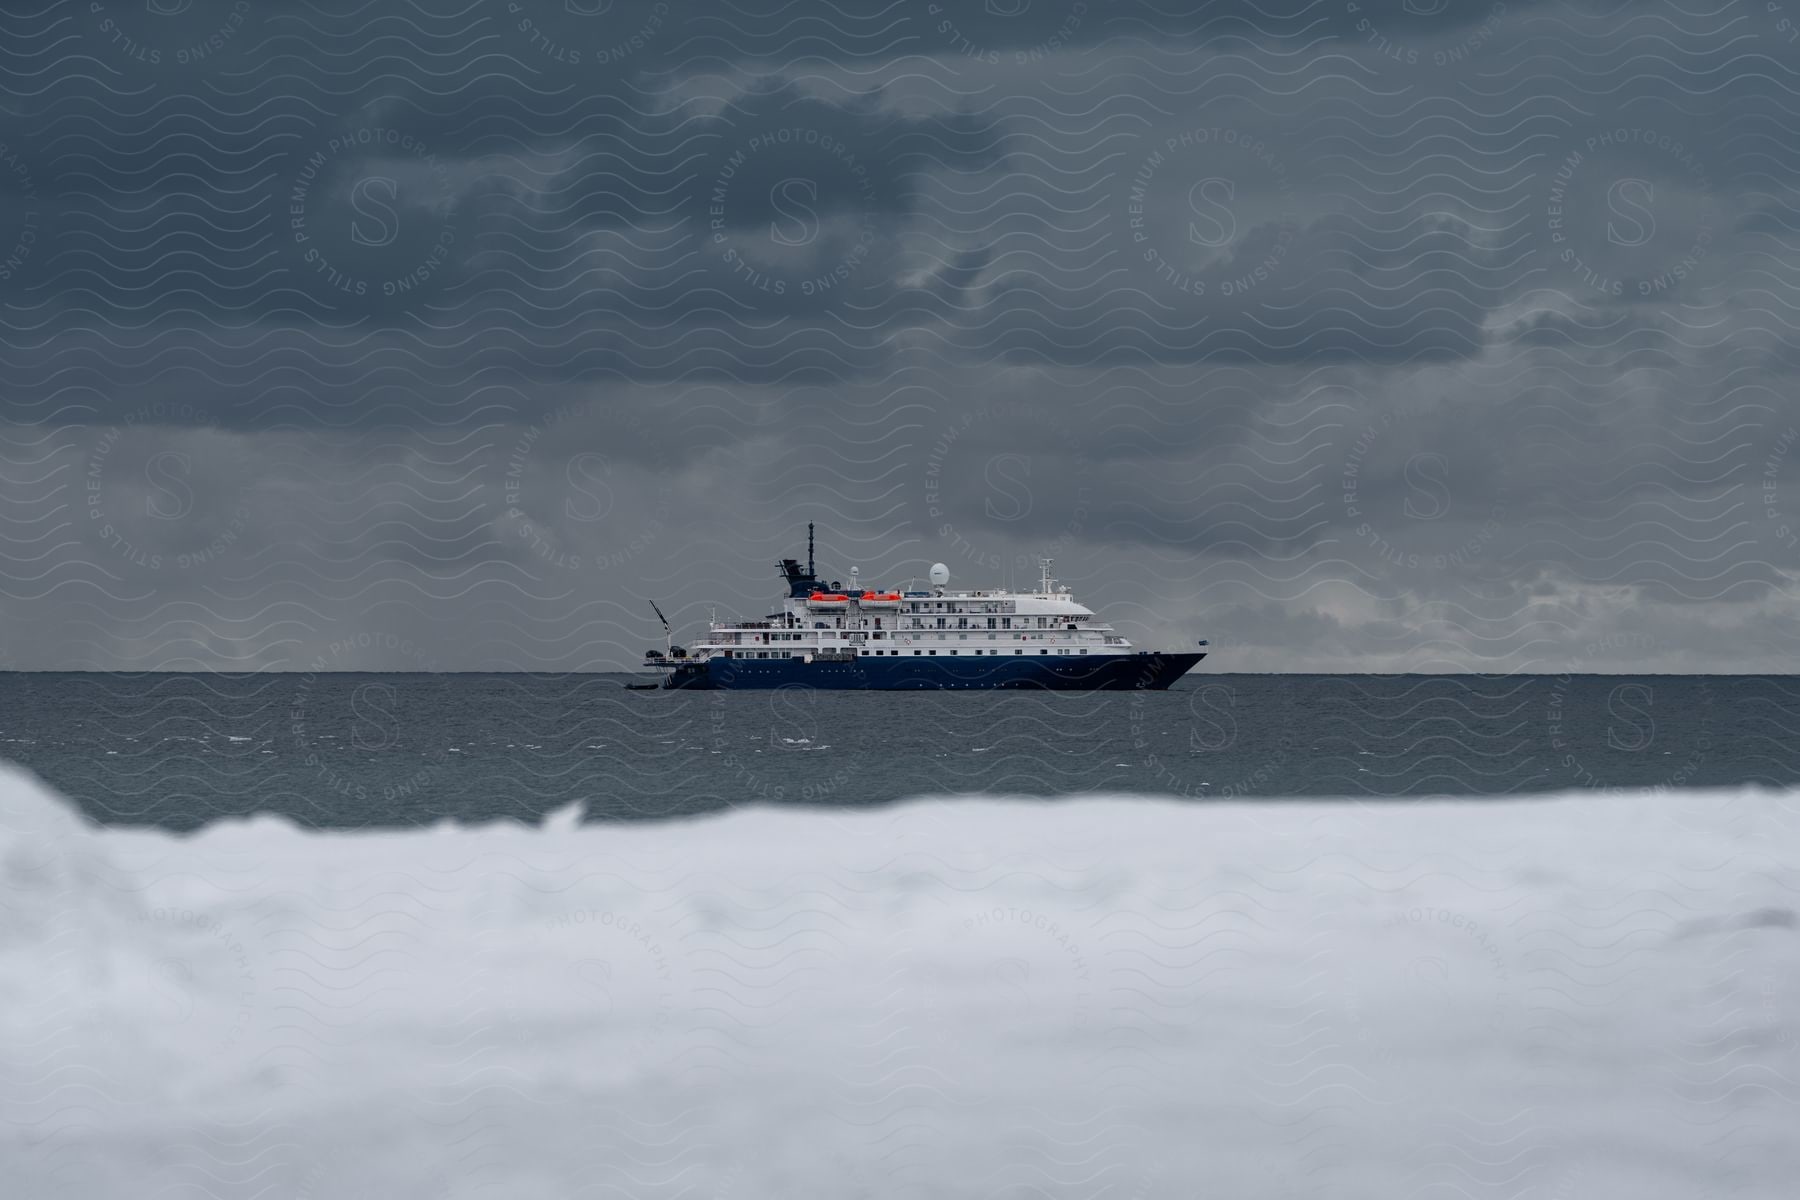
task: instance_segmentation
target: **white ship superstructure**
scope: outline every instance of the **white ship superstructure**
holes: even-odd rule
[[[880,592],[856,588],[833,592],[836,584],[783,601],[783,610],[760,620],[712,621],[705,638],[688,648],[689,658],[721,657],[747,659],[855,654],[876,657],[925,657],[1076,656],[1129,653],[1132,644],[1050,577],[1051,561],[1045,559],[1037,591],[954,590],[940,584],[928,591]]]

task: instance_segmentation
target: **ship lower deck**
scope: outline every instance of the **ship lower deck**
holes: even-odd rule
[[[671,688],[718,690],[799,687],[844,690],[938,690],[1031,689],[1083,691],[1094,690],[1164,690],[1206,656],[1204,652],[1084,656],[980,657],[973,656],[903,657],[857,656],[846,661],[807,660],[801,657],[760,659],[715,657],[676,668],[665,685]]]

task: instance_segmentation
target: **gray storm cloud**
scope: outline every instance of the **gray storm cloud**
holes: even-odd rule
[[[0,14],[0,464],[0,657],[23,668],[297,668],[355,634],[399,634],[443,668],[618,669],[659,638],[646,597],[690,627],[709,609],[758,613],[774,593],[772,567],[818,522],[827,569],[901,581],[941,559],[964,581],[1034,579],[1037,556],[1146,643],[1210,637],[1221,670],[1765,670],[1793,645],[1800,520],[1793,337],[1800,15],[1761,3],[1698,14],[1657,5],[1226,5],[1186,14],[1150,4],[787,5],[774,15],[629,3],[527,6],[57,5]],[[373,635],[350,667],[408,669]]]

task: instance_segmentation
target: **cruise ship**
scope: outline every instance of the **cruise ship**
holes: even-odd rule
[[[809,524],[806,568],[793,558],[777,564],[788,591],[778,610],[759,620],[712,621],[701,643],[646,652],[645,666],[667,673],[662,687],[698,689],[763,689],[789,687],[884,690],[1029,688],[1059,690],[1164,690],[1205,657],[1206,651],[1160,652],[1138,650],[1051,578],[1052,560],[1042,560],[1037,591],[950,589],[948,569],[941,563],[930,568],[930,590],[889,590],[861,585],[853,567],[849,584],[821,579],[813,564],[813,527]]]

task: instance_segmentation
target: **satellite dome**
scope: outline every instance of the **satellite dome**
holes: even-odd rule
[[[949,582],[949,568],[943,563],[939,562],[932,565],[929,572],[929,578],[931,583],[936,586],[943,586]]]

